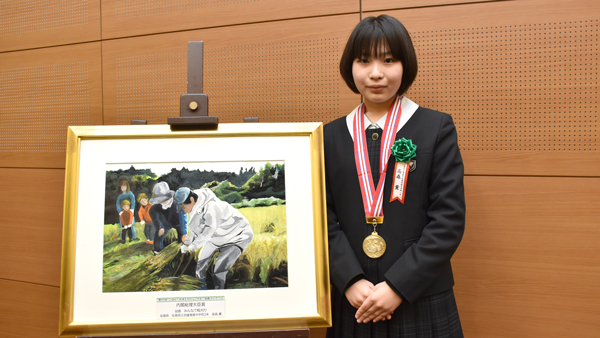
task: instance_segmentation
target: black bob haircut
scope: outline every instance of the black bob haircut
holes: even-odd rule
[[[198,202],[198,195],[196,194],[192,191],[190,191],[190,193],[186,199],[182,204],[191,204],[191,200],[192,196],[194,198],[194,202]]]
[[[377,17],[368,17],[360,21],[351,34],[346,45],[340,61],[340,72],[342,77],[350,89],[355,93],[359,93],[354,81],[352,73],[352,67],[353,63],[357,58],[368,57],[379,57],[379,53],[383,48],[387,48],[395,59],[401,62],[403,69],[402,82],[398,91],[397,95],[403,95],[409,88],[415,80],[418,70],[418,66],[416,54],[409,33],[400,21],[388,15],[381,15]]]

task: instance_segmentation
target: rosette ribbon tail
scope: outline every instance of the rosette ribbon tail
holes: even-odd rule
[[[403,162],[396,162],[394,172],[394,181],[391,194],[390,203],[397,200],[404,204],[405,195],[406,189],[406,185],[408,177],[409,169],[409,163]]]
[[[404,203],[408,174],[410,170],[410,161],[416,157],[416,152],[417,146],[409,139],[402,138],[394,143],[391,148],[392,155],[395,157],[396,161],[394,172],[394,178],[391,196],[390,203],[398,199],[403,205]]]

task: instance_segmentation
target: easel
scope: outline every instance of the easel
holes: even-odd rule
[[[180,117],[168,117],[168,123],[173,131],[180,130],[215,129],[218,127],[218,117],[214,116],[208,116],[208,96],[203,93],[203,41],[188,41],[188,84],[187,89],[188,93],[181,95],[180,102]],[[147,335],[136,335],[96,336],[93,338],[306,338],[310,337],[310,329],[295,329],[294,330],[252,331],[211,333],[169,334]],[[140,119],[134,119],[130,121],[132,125],[146,125],[148,121]],[[259,122],[259,117],[245,117],[244,122],[248,123]],[[89,338],[86,336],[78,336],[78,338]],[[197,325],[202,325],[201,321]]]
[[[203,41],[188,41],[188,78],[187,93],[180,96],[180,117],[168,117],[168,123],[172,129],[176,129],[183,128],[187,129],[191,128],[202,129],[215,129],[218,125],[218,117],[214,116],[208,116],[208,96],[203,93]]]
[[[171,126],[171,130],[217,129],[218,125],[218,116],[208,116],[208,95],[203,93],[203,41],[188,41],[188,78],[187,93],[180,96],[180,117],[169,117],[167,123]],[[131,119],[131,125],[146,125],[148,121],[141,119]],[[243,121],[248,123],[259,122],[259,117],[246,117]]]

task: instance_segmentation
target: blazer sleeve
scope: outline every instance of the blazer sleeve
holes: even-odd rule
[[[385,274],[386,281],[411,304],[423,295],[442,273],[447,273],[450,268],[450,260],[461,240],[464,232],[466,207],[465,207],[463,182],[464,168],[458,145],[456,129],[450,115],[444,115],[440,122],[431,165],[431,172],[428,184],[429,207],[427,209],[427,217],[428,221],[423,230],[420,239],[409,247],[405,253],[397,260]]]
[[[326,195],[329,256],[331,283],[342,293],[353,283],[359,279],[364,273],[356,256],[350,244],[339,223],[337,212],[330,183],[333,178],[326,175]],[[336,151],[326,144],[325,163],[326,167],[329,165],[336,165],[336,163],[327,162],[327,150]],[[326,130],[330,125],[325,125]]]

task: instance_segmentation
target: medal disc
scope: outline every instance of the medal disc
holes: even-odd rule
[[[363,249],[366,255],[371,258],[379,258],[385,253],[386,249],[386,244],[384,239],[375,232],[374,231],[371,235],[367,236],[363,242]]]

